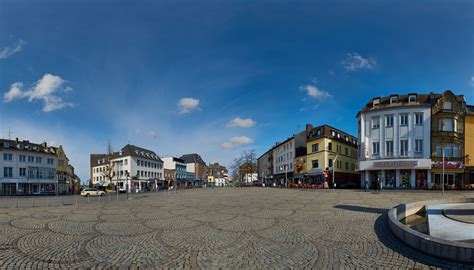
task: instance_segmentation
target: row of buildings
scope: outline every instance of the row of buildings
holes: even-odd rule
[[[341,130],[328,125],[314,127],[308,123],[305,130],[293,135],[282,142],[277,143],[257,159],[258,179],[269,186],[276,185],[285,186],[297,185],[320,186],[327,179],[332,182],[333,178],[336,186],[343,187],[350,187],[354,188],[360,185],[359,175],[355,170],[357,159],[357,148],[358,140],[353,136]]]
[[[474,107],[466,104],[464,96],[455,94],[449,90],[442,93],[395,95],[373,98],[357,113],[358,125],[358,138],[328,125],[313,128],[309,123],[305,130],[272,147],[257,159],[259,181],[281,184],[318,184],[325,179],[331,182],[334,177],[337,187],[361,187],[367,182],[372,185],[378,182],[384,188],[404,188],[435,189],[440,188],[443,183],[447,189],[474,189]]]
[[[56,147],[52,146],[48,146],[46,142],[38,144],[30,142],[26,140],[20,141],[18,138],[14,140],[0,139],[0,169],[2,173],[0,175],[0,195],[32,195],[73,194],[79,192],[80,186],[80,179],[75,173],[74,167],[69,162],[69,160],[62,146]]]
[[[133,145],[127,143],[120,151],[106,154],[91,154],[90,159],[90,186],[107,188],[112,189],[112,186],[116,186],[120,191],[125,192],[146,191],[167,188],[171,186],[182,187],[187,187],[207,185],[213,186],[216,185],[215,180],[222,175],[227,175],[227,169],[217,163],[207,165],[198,153],[188,154],[178,157],[161,157],[153,151]]]

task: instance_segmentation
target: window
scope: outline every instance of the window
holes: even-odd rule
[[[332,144],[330,141],[328,144],[328,150],[331,151],[332,151]]]
[[[415,125],[423,125],[423,113],[416,113],[415,116]]]
[[[417,96],[415,95],[409,95],[409,101],[410,103],[415,102],[416,102]]]
[[[331,134],[334,138],[336,135],[335,131],[331,130]]]
[[[348,148],[346,146],[345,150],[345,154],[347,157],[348,153]]]
[[[318,160],[312,160],[312,168],[318,168],[319,167],[319,163]]]
[[[374,155],[378,155],[379,153],[379,151],[380,147],[379,142],[373,142],[372,154]]]
[[[42,162],[42,158],[40,157],[36,157],[36,163],[41,163]]]
[[[391,97],[390,98],[390,104],[394,104],[398,103],[398,97],[397,96],[393,96]]]
[[[407,156],[408,154],[408,140],[400,140],[400,156]]]
[[[333,167],[333,160],[331,159],[328,160],[328,165],[329,167]]]
[[[393,115],[388,115],[385,117],[386,127],[392,127],[393,125]]]
[[[454,144],[453,147],[453,157],[461,157],[459,151],[459,146],[456,144]]]
[[[423,149],[423,140],[421,139],[416,139],[415,142],[415,152],[418,153],[422,153]]]
[[[4,167],[4,177],[7,178],[12,178],[13,176],[13,168],[9,167]]]
[[[319,144],[317,143],[315,144],[313,144],[312,147],[312,152],[316,152],[319,151]]]
[[[345,169],[348,170],[349,168],[349,163],[347,162],[345,162]]]
[[[19,161],[22,162],[26,162],[26,156],[24,155],[19,155]]]
[[[453,155],[452,146],[450,145],[446,145],[444,148],[445,157],[452,157]]]
[[[441,149],[440,145],[437,145],[436,148],[435,153],[436,151],[436,156],[439,157],[441,157],[442,156]]]
[[[47,159],[47,164],[52,165],[54,164],[54,159],[50,158]],[[63,161],[62,159],[61,161]]]
[[[13,159],[13,154],[8,153],[4,153],[3,158],[5,161],[12,161]]]
[[[407,126],[408,124],[408,114],[401,114],[400,117],[400,125],[403,126]]]
[[[33,161],[34,163],[34,157],[32,156],[28,156],[28,162],[32,163]]]
[[[124,162],[125,165],[128,165],[128,159],[125,159]]]
[[[390,157],[390,156],[394,156],[393,155],[394,146],[393,141],[386,141],[386,155]]]
[[[454,120],[451,118],[443,118],[439,119],[439,131],[446,131],[450,132],[454,131]]]
[[[26,176],[26,168],[19,168],[19,176],[24,176],[22,177]]]
[[[378,106],[380,103],[380,99],[378,98],[374,99],[373,100],[373,106]]]
[[[446,101],[443,103],[443,109],[446,110],[452,110],[452,102]]]
[[[372,129],[378,129],[380,125],[380,118],[378,117],[373,117],[372,120]]]

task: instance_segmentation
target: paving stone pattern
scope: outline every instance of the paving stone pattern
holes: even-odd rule
[[[216,188],[179,192],[167,192],[152,196],[136,198],[132,200],[95,204],[9,209],[0,209],[0,268],[100,268],[241,269],[314,269],[395,268],[404,269],[437,267],[442,268],[460,268],[473,269],[474,265],[463,265],[434,258],[418,252],[406,246],[391,235],[386,222],[386,214],[389,208],[400,203],[441,198],[439,193],[420,191],[384,191],[379,193],[348,190],[291,190],[268,188]],[[445,197],[473,197],[473,192],[449,192]]]

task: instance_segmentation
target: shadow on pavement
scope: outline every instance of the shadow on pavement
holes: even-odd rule
[[[376,208],[360,206],[352,205],[337,205],[333,207],[335,208],[358,212],[373,213],[380,214],[385,212],[389,210],[388,209],[382,208]]]

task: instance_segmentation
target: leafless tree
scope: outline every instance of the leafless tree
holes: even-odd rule
[[[238,158],[235,158],[230,167],[230,168],[232,172],[231,177],[232,175],[232,180],[236,182],[240,182],[242,180],[242,176],[247,173],[255,173],[257,172],[256,163],[256,156],[255,149],[250,149],[252,150],[244,150]]]

